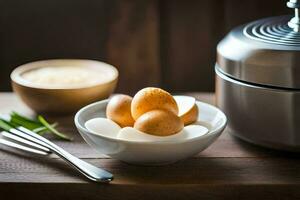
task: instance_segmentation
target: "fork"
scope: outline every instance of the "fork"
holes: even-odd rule
[[[25,151],[33,153],[42,155],[46,155],[49,154],[49,153],[42,150],[39,150],[25,146],[14,142],[9,141],[11,140],[5,140],[7,139],[0,138],[0,144],[1,144],[14,148]]]
[[[40,154],[45,155],[51,152],[57,155],[66,161],[72,166],[84,175],[89,179],[93,181],[100,182],[109,182],[113,179],[113,175],[109,172],[103,169],[99,168],[84,161],[74,156],[55,144],[43,137],[30,130],[23,127],[12,127],[7,130],[2,132],[2,135],[10,139],[27,145],[34,148],[31,148],[9,141],[0,138],[0,143],[4,144],[8,146],[31,152]]]

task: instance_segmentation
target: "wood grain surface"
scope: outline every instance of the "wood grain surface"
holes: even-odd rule
[[[275,151],[254,146],[231,137],[226,130],[214,144],[194,157],[172,165],[156,167],[144,167],[126,164],[96,152],[83,141],[75,129],[72,116],[68,117],[52,117],[52,120],[59,121],[63,131],[67,132],[74,137],[74,142],[64,142],[51,139],[56,143],[75,155],[87,161],[110,171],[115,175],[115,180],[109,184],[96,184],[88,181],[56,156],[34,156],[30,154],[2,146],[0,146],[0,189],[1,199],[77,199],[209,199],[288,199],[300,199],[300,158],[299,154]],[[33,114],[12,93],[0,93],[0,106],[1,114],[9,113],[13,110],[29,115]],[[204,102],[213,103],[214,96],[209,93],[186,93]]]

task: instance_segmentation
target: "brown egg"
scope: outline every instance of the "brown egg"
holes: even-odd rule
[[[166,110],[171,112],[176,115],[178,114],[178,107],[172,95],[165,91],[159,88],[149,87],[143,89],[136,93],[136,94],[133,98],[131,106],[131,111],[132,117],[136,120],[142,115],[147,112],[152,110],[159,109]]]
[[[167,136],[172,135],[182,130],[184,126],[184,125],[180,118],[172,112],[165,110],[153,110],[148,112],[147,112],[142,115],[138,118],[134,124],[134,128],[138,130],[152,135],[161,136]]]
[[[107,106],[106,110],[106,114],[107,118],[112,120],[118,124],[122,127],[131,126],[131,128],[134,124],[134,120],[131,115],[131,107],[132,97],[131,97],[127,95],[119,94],[121,95],[116,95],[111,98]]]
[[[188,125],[193,123],[197,121],[199,110],[198,111],[198,106],[195,104],[189,111],[184,114],[180,116],[179,116],[183,122],[185,124],[183,125]]]
[[[184,123],[184,125],[188,125],[193,123],[197,121],[198,116],[199,112],[198,106],[196,104],[196,100],[194,97],[186,96],[174,96],[174,98],[177,104],[179,109],[179,113],[178,115]]]

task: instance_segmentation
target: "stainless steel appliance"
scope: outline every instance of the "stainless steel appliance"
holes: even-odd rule
[[[228,118],[228,126],[229,132],[238,137],[252,143],[272,148],[296,151],[300,151],[300,27],[300,21],[299,14],[300,2],[297,0],[291,0],[287,2],[287,6],[295,11],[295,16],[280,16],[267,18],[255,21],[238,27],[233,30],[218,44],[217,51],[217,61],[215,67],[216,75],[216,83],[217,105],[224,111]]]

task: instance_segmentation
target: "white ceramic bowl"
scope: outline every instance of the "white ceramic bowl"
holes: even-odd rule
[[[111,138],[101,135],[92,133],[86,129],[85,122],[93,118],[100,117],[105,117],[105,112],[108,100],[104,100],[89,105],[78,111],[75,117],[75,124],[78,130],[87,143],[101,153],[122,161],[129,163],[144,165],[160,165],[172,163],[195,155],[202,151],[215,141],[225,128],[227,119],[223,112],[211,105],[198,101],[196,102],[200,112],[198,117],[199,121],[198,124],[205,126],[210,131],[207,134],[186,140],[182,141],[145,142],[124,140],[116,138]]]

